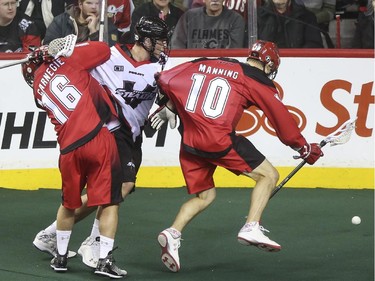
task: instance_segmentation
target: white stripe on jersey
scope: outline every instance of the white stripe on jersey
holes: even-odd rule
[[[134,140],[140,133],[140,127],[144,125],[157,94],[154,76],[156,72],[161,71],[161,65],[158,63],[152,63],[148,61],[142,62],[136,62],[117,45],[111,47],[111,58],[103,64],[95,68],[91,73],[99,82],[99,83],[108,87],[113,95],[122,107],[122,111],[127,123],[131,126]]]

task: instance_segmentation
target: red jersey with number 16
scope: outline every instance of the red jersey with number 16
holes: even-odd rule
[[[281,142],[293,148],[302,147],[306,142],[292,116],[279,98],[278,93],[272,81],[267,77],[263,71],[232,59],[226,58],[212,59],[203,58],[184,63],[161,73],[158,83],[162,90],[171,100],[175,105],[183,127],[182,141],[184,146],[189,152],[198,151],[220,154],[228,149],[232,144],[230,136],[234,131],[245,109],[253,105],[263,111],[275,130]]]
[[[39,67],[35,74],[34,87],[34,96],[38,106],[43,108],[47,113],[57,133],[59,146],[62,154],[67,153],[91,140],[98,133],[105,123],[109,121],[116,113],[109,97],[102,86],[89,74],[89,70],[106,61],[110,56],[110,50],[106,43],[93,41],[88,42],[76,45],[73,54],[68,58],[61,57],[54,60],[50,63],[45,63]]]

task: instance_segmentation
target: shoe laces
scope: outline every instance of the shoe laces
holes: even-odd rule
[[[240,230],[244,232],[249,232],[253,230],[259,229],[260,231],[264,233],[265,232],[269,233],[270,231],[266,229],[261,225],[256,226],[258,227],[251,225],[247,224]]]
[[[269,233],[270,231],[264,228],[263,226],[259,225],[259,229],[260,231]]]
[[[179,249],[181,245],[181,240],[183,239],[180,238],[176,238],[178,239],[173,239],[176,241],[173,243],[173,247],[175,251],[176,250]]]

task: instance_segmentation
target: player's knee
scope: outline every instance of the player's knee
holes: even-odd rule
[[[124,198],[130,193],[131,193],[135,185],[134,182],[126,182],[122,184],[122,197]]]
[[[265,169],[263,169],[261,176],[255,181],[261,181],[268,186],[272,187],[276,186],[277,183],[279,179],[279,174],[277,170],[271,165],[270,165]]]
[[[200,198],[203,201],[205,206],[208,206],[215,200],[216,196],[216,189],[214,188],[210,188],[212,189],[206,190],[202,192],[197,195],[199,199]]]

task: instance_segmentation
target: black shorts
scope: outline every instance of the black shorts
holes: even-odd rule
[[[137,173],[140,167],[142,160],[142,132],[137,138],[135,142],[133,140],[132,133],[129,128],[125,126],[121,126],[120,128],[113,133],[115,137],[118,149],[120,159],[123,171],[123,182],[135,182]]]

